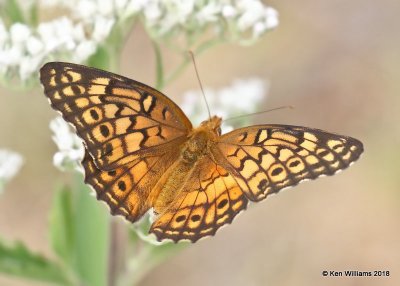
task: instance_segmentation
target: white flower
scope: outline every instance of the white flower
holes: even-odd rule
[[[117,10],[121,10],[125,9],[127,4],[128,0],[114,0],[115,7]],[[135,2],[137,2],[136,0]]]
[[[108,19],[104,17],[99,16],[95,18],[94,24],[94,28],[92,36],[92,39],[96,42],[101,42],[105,40],[110,33],[111,30],[114,24],[114,19]]]
[[[275,10],[265,5],[259,0],[213,0],[205,1],[183,0],[142,0],[140,1],[131,1],[127,6],[135,13],[139,13],[143,15],[144,23],[149,31],[151,36],[156,38],[172,36],[179,32],[186,33],[189,37],[193,31],[199,32],[209,26],[213,27],[218,34],[232,33],[231,37],[235,40],[244,41],[246,34],[252,34],[251,39],[256,39],[270,29],[276,26],[278,22],[277,14]],[[226,32],[227,23],[231,29]]]
[[[5,66],[11,65],[15,65],[19,63],[21,59],[23,54],[23,50],[18,46],[12,46],[14,47],[4,49],[1,53],[0,51],[0,65]]]
[[[135,14],[141,12],[148,4],[151,0],[142,0],[130,1],[128,0],[128,3],[126,3],[126,10],[127,14]],[[120,6],[119,6],[120,8],[118,9],[124,9]]]
[[[77,16],[81,18],[82,19],[89,19],[95,15],[96,15],[97,9],[97,4],[95,1],[85,0],[80,0],[82,1],[77,1],[76,6],[76,8],[72,7],[71,8],[75,11],[73,12],[78,13],[74,15]],[[103,1],[106,2],[108,1]]]
[[[20,169],[23,163],[23,159],[22,156],[15,152],[3,149],[0,149],[0,193],[4,188],[5,183],[9,181],[10,179],[16,175],[16,174]]]
[[[38,39],[38,38],[34,36],[30,36],[27,40],[27,52],[31,55],[36,55],[43,51],[44,50],[44,46],[43,42]]]
[[[154,21],[160,17],[162,12],[161,11],[159,7],[158,3],[154,2],[150,2],[147,6],[146,4],[144,11],[143,9],[143,13],[147,20],[151,22]]]
[[[240,10],[241,14],[241,15],[238,20],[238,24],[237,24],[240,30],[243,31],[249,28],[255,24],[263,15],[264,9],[263,5],[260,1],[252,0],[241,0],[243,1],[238,1],[238,9]]]
[[[272,29],[277,27],[279,23],[278,16],[278,12],[274,9],[270,7],[267,7],[265,10],[265,21],[267,28],[268,29]]]
[[[72,130],[68,123],[61,117],[57,117],[50,122],[50,128],[53,133],[52,137],[57,146],[59,150],[53,157],[53,164],[60,169],[64,171],[67,170],[77,170],[83,172],[80,162],[82,161],[84,154],[84,149],[82,141]]]
[[[19,23],[14,23],[10,28],[10,32],[11,40],[13,44],[19,44],[25,42],[26,40],[29,36],[31,32],[29,27],[26,25]]]
[[[266,94],[267,88],[265,81],[257,78],[251,78],[246,80],[240,79],[234,81],[231,86],[224,88],[219,91],[218,100],[218,104],[222,106],[227,109],[231,110],[235,112],[239,111],[243,113],[250,113],[255,111],[258,103],[262,101]],[[232,116],[233,114],[229,115]]]
[[[205,25],[203,24],[214,22],[218,20],[218,14],[220,14],[222,9],[220,5],[217,4],[219,3],[208,3],[204,8],[203,6],[197,14],[197,18],[201,25]]]
[[[227,18],[229,18],[233,17],[237,15],[237,10],[231,5],[224,5],[222,9],[222,15]]]
[[[73,61],[76,62],[81,62],[88,58],[90,56],[95,53],[96,49],[96,45],[94,41],[87,40],[89,41],[84,41],[80,43],[77,47],[73,56]]]
[[[29,57],[27,56],[22,58],[21,61],[19,68],[19,76],[22,80],[26,80],[31,74],[35,73],[43,61],[44,55],[38,55],[40,56],[33,57]]]
[[[79,63],[86,61],[109,36],[113,28],[124,23],[124,19],[135,16],[142,20],[151,37],[160,39],[182,34],[187,37],[192,46],[196,41],[196,35],[200,35],[209,26],[217,36],[244,44],[248,44],[253,42],[278,24],[278,13],[272,8],[267,6],[260,0],[209,0],[205,1],[185,0],[55,0],[39,0],[43,10],[49,7],[61,10],[59,17],[40,23],[35,28],[21,23],[12,23],[8,29],[0,18],[0,76],[7,77],[19,75],[22,80],[27,80],[35,77],[39,68],[46,60],[60,57],[64,60],[71,59]],[[8,77],[4,82],[11,82]]]
[[[118,5],[112,1],[88,0],[73,0],[69,1],[57,0],[52,1],[46,0],[41,0],[42,8],[51,7],[59,9],[62,11],[59,17],[39,23],[36,28],[20,23],[12,23],[8,29],[0,18],[0,76],[6,77],[5,82],[11,82],[9,78],[16,75],[23,81],[35,78],[40,67],[46,60],[54,58],[70,59],[76,62],[81,63],[85,61],[96,52],[97,46],[105,41],[109,35],[119,16],[126,13],[125,9],[128,2],[118,1]]]
[[[207,88],[204,89],[206,98],[210,109],[211,115],[216,115],[225,119],[235,116],[243,115],[257,111],[258,106],[265,98],[268,90],[268,86],[263,80],[256,78],[252,78],[248,79],[240,79],[236,80],[229,86],[218,90],[214,90]],[[185,93],[184,92],[182,105],[180,105],[185,113],[189,116],[194,125],[198,125],[209,117],[202,93],[198,90],[194,91],[192,90]],[[227,125],[224,122],[222,126],[223,133],[230,132],[233,128],[233,126]]]

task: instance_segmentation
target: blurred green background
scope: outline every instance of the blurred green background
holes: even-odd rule
[[[336,176],[305,183],[251,206],[229,226],[219,231],[216,237],[205,239],[183,250],[155,269],[142,281],[141,285],[379,285],[400,285],[400,176],[400,95],[400,0],[319,1],[315,0],[295,1],[271,1],[267,3],[280,12],[280,25],[276,30],[263,37],[260,42],[250,47],[222,45],[208,51],[197,59],[203,85],[217,88],[230,84],[233,79],[254,76],[265,78],[272,85],[269,94],[260,110],[291,104],[295,109],[263,114],[254,118],[255,123],[278,123],[308,126],[355,137],[364,143],[365,153],[355,165]],[[52,257],[48,242],[48,215],[54,187],[70,179],[52,165],[52,156],[56,150],[48,127],[49,121],[57,115],[50,107],[40,88],[24,93],[12,92],[0,87],[0,146],[20,152],[25,158],[25,164],[20,172],[7,186],[0,198],[0,233],[6,240],[22,240],[33,250]],[[132,32],[125,46],[121,61],[121,74],[148,84],[154,85],[154,54],[147,36],[140,26]],[[179,104],[184,90],[199,88],[193,69],[189,67],[181,77],[163,91]],[[361,271],[390,270],[390,277],[322,277],[322,270],[357,270]],[[32,282],[1,276],[0,285],[39,285]],[[171,55],[165,54],[166,70],[178,65],[178,59]]]

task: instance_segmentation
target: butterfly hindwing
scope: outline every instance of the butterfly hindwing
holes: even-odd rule
[[[40,72],[42,84],[53,108],[61,112],[64,119],[71,123],[75,126],[78,135],[84,140],[86,148],[93,158],[96,165],[105,170],[110,170],[131,162],[150,152],[153,154],[162,153],[165,145],[178,145],[184,141],[186,135],[192,127],[190,122],[177,105],[160,92],[139,82],[111,73],[75,64],[53,62],[43,66]]]
[[[238,213],[246,208],[248,201],[234,177],[222,166],[215,162],[208,156],[201,159],[198,163],[189,179],[184,183],[179,191],[179,195],[174,199],[169,208],[160,215],[151,227],[150,232],[155,234],[159,240],[166,239],[170,239],[176,242],[180,240],[187,240],[194,242],[203,237],[213,235],[222,226],[231,222]]]
[[[270,194],[275,193],[286,187],[293,186],[306,179],[314,179],[322,175],[333,175],[338,171],[346,168],[353,162],[358,159],[363,150],[363,146],[361,142],[353,138],[325,132],[321,130],[301,127],[282,125],[259,125],[238,129],[224,135],[219,138],[218,148],[214,151],[218,157],[223,158],[228,169],[241,183],[242,188],[248,198],[253,201],[260,201]]]

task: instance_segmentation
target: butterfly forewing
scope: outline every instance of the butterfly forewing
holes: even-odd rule
[[[75,126],[77,133],[84,141],[88,152],[94,159],[95,164],[100,168],[110,170],[131,162],[144,156],[150,152],[154,155],[164,153],[165,145],[178,146],[184,141],[187,134],[192,127],[190,122],[180,109],[173,102],[160,92],[141,83],[107,72],[79,65],[55,62],[46,64],[40,71],[42,84],[53,108],[61,112],[64,118]]]
[[[238,129],[222,136],[219,140],[217,153],[221,152],[229,170],[244,184],[242,189],[250,200],[257,201],[264,199],[268,194],[275,193],[286,187],[293,186],[306,179],[314,179],[322,175],[332,175],[338,171],[344,169],[357,159],[363,151],[363,146],[361,142],[353,138],[325,132],[321,130],[302,127],[282,125],[262,125]]]

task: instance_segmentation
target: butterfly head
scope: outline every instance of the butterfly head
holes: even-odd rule
[[[217,116],[213,116],[207,120],[203,121],[200,125],[200,127],[202,127],[214,133],[218,136],[222,135],[221,134],[221,128],[222,118],[221,118]]]

